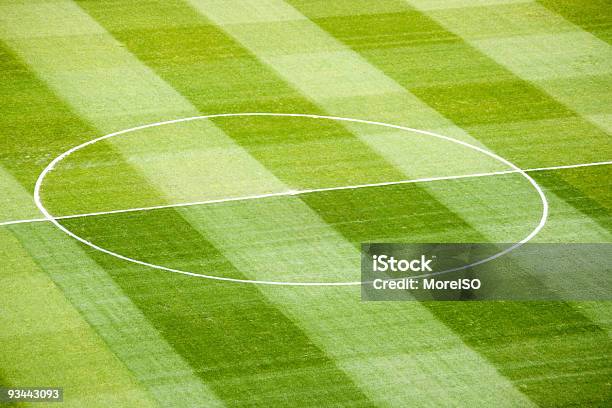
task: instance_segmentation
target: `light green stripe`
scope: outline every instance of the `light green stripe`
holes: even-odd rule
[[[78,47],[63,47],[66,37],[46,41],[42,44],[36,39],[19,40],[14,36],[7,41],[32,67],[46,81],[79,113],[100,128],[108,129],[118,120],[129,124],[133,119],[129,114],[142,118],[142,106],[150,103],[149,89],[155,88],[165,97],[151,109],[154,113],[148,120],[154,120],[154,115],[166,109],[171,114],[174,107],[187,108],[190,115],[197,114],[195,108],[181,96],[172,90],[149,70],[126,51],[109,34],[100,34],[100,27],[82,11],[71,3],[62,2],[62,7],[54,9],[55,13],[30,15],[31,21],[25,25],[44,25],[46,20],[53,19],[68,20],[78,25],[77,32],[84,33],[88,32],[96,33],[96,48],[86,56],[91,59],[82,61],[83,56]],[[156,154],[144,161],[142,140],[136,137],[132,142],[126,138],[114,144],[130,162],[134,163],[149,181],[170,199],[180,198],[173,186],[167,185],[163,180],[171,180],[175,170],[172,166],[172,160],[164,161],[167,152],[177,146],[178,142],[187,140],[181,138],[157,147]],[[303,203],[298,203],[292,210],[292,214],[306,226],[322,231],[322,240],[329,252],[339,257],[345,256],[347,252],[354,258],[359,259],[353,247]],[[239,179],[244,172],[240,172],[235,162],[240,159],[248,172],[246,180],[252,180],[255,186],[270,185],[283,186],[274,176],[264,171],[246,152],[241,156],[236,152],[234,160],[228,160],[223,171]],[[124,66],[131,71],[132,84],[124,89],[115,89],[113,78],[121,72],[114,69],[95,70],[87,67],[96,61],[110,61],[116,66]],[[217,146],[237,152],[242,152],[227,136],[203,122],[198,123],[206,129],[199,134],[212,146]],[[122,103],[122,114],[119,118],[114,111],[105,111],[104,106],[96,107],[92,103],[96,94],[106,95],[106,103]],[[204,165],[214,152],[198,149],[195,153],[203,156],[190,158]],[[20,25],[16,22],[9,27],[4,23],[4,31],[20,31]],[[66,81],[79,77],[79,92]],[[69,65],[73,70],[57,72],[60,62]],[[193,189],[203,189],[200,183],[192,183]],[[68,40],[79,43],[79,36]],[[331,273],[328,269],[321,268],[322,273]],[[189,132],[182,134],[187,138]],[[88,75],[81,75],[82,70]],[[135,91],[142,89],[141,93]]]
[[[123,108],[130,112],[129,105],[140,114],[140,96],[132,91],[139,86],[148,89],[150,82],[155,88],[166,89],[157,77],[153,78],[151,73],[133,63],[133,57],[106,35],[97,34],[97,40],[102,44],[91,56],[103,61],[107,60],[105,53],[114,53],[107,58],[120,66],[127,65],[133,73],[131,86],[120,92],[102,88],[108,87],[116,70],[97,71],[99,76],[94,75],[96,71],[85,68],[89,76],[79,75],[81,89],[88,94],[81,98],[74,88],[65,83],[75,73],[69,72],[54,73],[46,68],[58,65],[52,61],[68,60],[71,67],[78,67],[80,55],[77,49],[68,48],[62,49],[61,58],[59,53],[41,53],[39,43],[26,47],[11,42],[42,77],[50,83],[79,112],[91,121],[98,123],[97,111],[91,104],[89,94],[100,93],[107,96],[107,102],[112,102],[112,98],[123,98],[116,101],[124,100]],[[455,378],[466,378],[473,374],[473,368],[475,364],[488,371],[487,378],[495,379],[487,382],[489,387],[502,388],[514,400],[524,398],[513,390],[510,383],[501,377],[476,354],[465,347],[462,342],[442,325],[436,322],[425,309],[418,306],[415,313],[445,336],[452,339],[454,346],[461,350],[457,355],[464,358],[446,374]],[[370,383],[373,375],[380,376],[379,371],[369,372],[360,363],[356,366],[345,361],[343,366],[353,378],[358,377],[360,384],[368,389],[369,393],[381,401],[397,402],[403,397],[410,397],[410,390],[406,386],[413,375],[410,365],[413,360],[409,355],[400,355],[397,363],[402,361],[406,367],[403,371],[380,379],[385,382],[394,381],[397,374],[403,380],[390,385],[391,389],[382,389]],[[309,227],[323,229],[326,233],[322,245],[332,254],[340,256],[352,253],[352,259],[358,259],[358,254],[346,241],[331,229],[303,204],[299,204],[291,211]],[[324,350],[335,356],[347,352],[346,345],[338,344],[338,339],[322,335],[320,327],[313,325],[314,314],[305,319],[296,312],[293,317],[300,321],[310,338],[320,338]],[[88,26],[96,23],[89,20],[75,8],[68,7],[60,14],[64,18]],[[341,295],[349,312],[354,309],[355,298],[354,293],[345,291]],[[351,335],[366,339],[369,331],[366,325],[356,325]],[[156,181],[159,172],[165,172],[164,168],[156,166],[154,174],[141,167],[151,182]],[[277,304],[282,306],[284,310],[287,299],[275,297]],[[469,393],[471,399],[480,400],[482,392]],[[58,51],[59,47],[47,41],[44,46]],[[171,93],[164,91],[164,103],[169,103]],[[240,266],[245,267],[235,254],[232,261]],[[394,328],[397,339],[403,335],[398,328]],[[308,308],[314,300],[303,299]],[[109,111],[102,114],[113,116],[115,112]],[[185,107],[182,98],[178,106]],[[174,193],[164,188],[164,194]],[[86,30],[79,26],[80,31]],[[350,335],[341,333],[336,335]]]
[[[3,291],[0,301],[0,349],[0,370],[2,377],[15,386],[52,386],[63,387],[65,391],[64,405],[68,407],[95,407],[122,406],[147,407],[156,405],[138,382],[137,376],[122,364],[67,300],[51,279],[36,264],[8,229],[4,227],[0,231],[0,260],[1,266],[0,281]]]
[[[75,305],[112,351],[130,371],[134,377],[155,399],[162,406],[222,406],[201,382],[187,362],[178,355],[102,268],[93,261],[80,249],[75,241],[56,229],[52,224],[24,225],[13,227],[15,233],[29,252],[29,256],[34,258],[63,290],[65,296]]]
[[[117,130],[123,127],[169,117],[190,115],[195,112],[192,106],[130,55],[82,10],[69,1],[53,1],[28,4],[0,4],[0,35],[33,69],[46,82],[80,114],[103,131]],[[42,235],[35,239],[21,230],[21,238],[37,253],[53,252],[56,258],[45,264],[45,268],[61,281],[66,295],[83,310],[87,318],[113,350],[163,406],[191,405],[216,406],[222,405],[193,372],[190,366],[167,344],[133,304],[121,291],[105,271],[88,259],[72,240],[49,226],[44,226],[39,230],[29,231],[32,235],[37,231]],[[79,273],[65,274],[59,265],[68,266],[87,262],[89,267]],[[131,330],[118,330],[117,325]]]
[[[0,166],[0,191],[4,192],[0,196],[0,223],[6,221],[34,218],[40,218],[41,214],[35,206],[31,195],[24,191],[18,181],[14,179],[7,170]]]
[[[232,7],[226,7],[226,0],[210,0],[209,3],[212,8],[219,11],[218,17],[225,23],[228,24],[262,22],[267,22],[286,21],[300,19],[306,18],[290,6],[286,5],[280,5],[274,0],[241,0],[239,9]]]
[[[370,64],[362,57],[305,18],[299,18],[294,21],[262,24],[231,24],[224,18],[230,8],[240,10],[240,2],[226,1],[221,9],[216,3],[203,0],[190,0],[190,4],[221,27],[315,103],[333,115],[371,119],[413,127],[433,130],[478,145],[482,144],[463,131]],[[371,127],[349,126],[351,130],[383,157],[400,169],[409,178],[461,173],[460,165],[464,166],[463,171],[482,170],[487,166],[491,171],[495,168],[495,164],[476,155],[472,156],[456,149],[443,142],[434,142],[425,147],[427,139],[409,136],[402,132],[380,132]],[[493,242],[501,242],[509,239],[507,232],[509,228],[519,231],[525,228],[525,215],[521,212],[505,220],[502,228],[495,224],[483,225],[480,216],[471,211],[470,198],[454,200],[423,183],[423,188],[451,210],[477,229]],[[549,192],[548,197],[562,213],[570,215],[581,223],[586,235],[595,240],[610,236],[600,226]],[[284,10],[287,6],[283,1],[269,2],[268,7],[277,7]],[[407,160],[415,157],[415,144],[424,154],[421,160]],[[571,236],[571,232],[560,223],[561,237]],[[450,158],[446,160],[424,160],[437,157]],[[499,185],[500,195],[506,186]],[[537,216],[533,216],[532,224],[537,223]],[[488,219],[496,219],[491,212]],[[455,161],[452,157],[462,157]],[[532,163],[535,168],[539,163]]]
[[[91,329],[50,278],[41,270],[7,227],[0,227],[0,261],[1,267],[0,280],[3,291],[0,301],[0,347],[3,351],[0,355],[0,369],[2,376],[14,385],[42,385],[41,381],[50,386],[63,386],[66,392],[65,405],[78,407],[87,406],[156,406],[138,383],[135,375],[115,357],[95,331]],[[8,189],[2,190],[11,200],[11,204],[27,209],[32,197],[0,166],[0,184]],[[77,370],[80,375],[72,375]]]
[[[529,401],[479,355],[466,347],[459,337],[442,324],[424,307],[416,302],[378,303],[359,302],[359,287],[279,287],[264,285],[259,289],[304,330],[313,341],[335,360],[371,400],[383,406],[430,406],[451,405],[459,399],[467,405],[484,405],[495,404],[501,406],[529,405]],[[259,279],[282,276],[296,280],[321,269],[336,271],[339,279],[351,279],[359,269],[359,255],[355,248],[344,242],[341,246],[315,228],[300,228],[301,222],[293,216],[296,206],[303,206],[302,202],[296,199],[279,199],[272,202],[185,208],[181,211],[191,223],[207,233],[210,240],[239,269],[252,278]],[[242,242],[260,242],[263,233],[270,245],[241,245]],[[282,230],[274,227],[283,224]]]
[[[612,114],[596,114],[592,115],[587,115],[585,116],[590,122],[595,124],[608,133],[612,135]]]
[[[215,401],[207,397],[207,392],[186,362],[179,357],[101,267],[89,259],[75,242],[50,224],[22,225],[12,227],[15,236],[11,236],[5,226],[1,228],[3,250],[0,254],[1,264],[9,274],[2,277],[6,285],[2,300],[6,302],[0,315],[4,317],[2,335],[7,335],[4,350],[24,348],[17,355],[21,356],[32,344],[16,340],[16,336],[23,332],[21,321],[32,321],[36,326],[28,328],[27,337],[38,331],[51,331],[46,340],[38,339],[39,344],[58,344],[57,336],[66,336],[63,340],[66,344],[78,344],[88,350],[79,352],[85,358],[91,354],[95,359],[90,362],[84,359],[82,370],[75,376],[73,363],[52,354],[53,350],[44,350],[57,360],[50,363],[44,376],[27,379],[27,371],[40,365],[10,359],[12,353],[7,353],[3,366],[12,369],[9,378],[17,384],[39,384],[41,377],[52,382],[59,367],[68,367],[63,383],[72,400],[76,393],[74,389],[100,383],[112,388],[120,388],[117,384],[122,384],[126,391],[108,399],[108,405],[115,397],[117,405],[144,403],[149,397],[136,384],[141,384],[162,406],[198,403],[202,405],[215,406]],[[32,201],[32,196],[0,166],[0,183],[13,185],[7,195],[17,204],[27,208],[25,204]],[[96,400],[104,397],[105,389],[101,389],[76,401],[75,406],[106,406],[107,402]],[[54,326],[67,322],[80,334],[58,332],[53,334]],[[95,374],[87,374],[87,370],[108,370],[109,379],[103,381]],[[34,260],[49,274],[53,281],[34,264]],[[80,379],[84,379],[86,386],[77,384]],[[79,270],[71,270],[75,265],[80,265]],[[91,383],[92,375],[99,379]],[[87,323],[96,330],[97,334],[90,329]],[[119,357],[123,365],[117,361],[115,356]],[[59,285],[63,293],[54,286]],[[19,245],[15,237],[20,239]],[[67,403],[75,402],[67,399]]]
[[[240,10],[241,2],[224,2],[221,8],[216,2],[200,1],[189,1],[197,10],[211,19],[282,76],[303,94],[332,114],[356,117],[368,117],[365,107],[369,97],[390,98],[396,105],[393,110],[393,115],[401,112],[411,114],[422,124],[427,121],[436,126],[450,126],[449,122],[379,71],[372,67],[358,55],[345,47],[305,18],[279,23],[272,30],[269,25],[236,24],[226,18],[229,9]],[[370,383],[372,377],[381,374],[368,371],[369,364],[359,364],[360,369],[342,360],[341,366],[352,373],[355,379],[372,399],[380,401],[401,395],[408,399],[407,389],[400,385],[409,379],[409,369],[400,373],[395,373],[401,380],[392,386],[394,391],[385,392],[385,396],[381,395],[380,389]],[[231,236],[223,236],[228,232],[215,230],[208,236],[238,268],[245,272],[265,270],[264,263],[254,268],[252,259],[256,254],[234,254],[235,249],[227,246]],[[363,132],[364,127],[350,127],[364,141],[382,153],[380,146],[385,143],[378,130]],[[341,361],[349,342],[340,341],[333,344],[327,344],[327,339],[321,338],[323,348]],[[310,335],[317,326],[311,322],[317,316],[299,316],[296,309],[290,313],[312,338],[316,338],[316,332]],[[511,384],[500,375],[493,375],[494,369],[490,367],[490,384]],[[278,305],[285,305],[287,301],[271,289],[261,288],[270,296],[274,296]],[[268,3],[268,7],[286,10],[287,4],[277,1]],[[352,293],[341,292],[337,294],[339,301],[348,303]],[[396,139],[386,145],[398,152],[398,144],[394,143],[402,135],[396,135]],[[348,98],[361,98],[366,102],[359,107]],[[206,224],[202,226],[207,232],[215,226],[211,224]],[[316,301],[307,297],[302,300],[308,304]],[[391,122],[406,123],[406,116],[402,122],[396,117]],[[451,371],[458,370],[463,374],[463,368],[454,367]],[[459,339],[453,335],[459,345],[464,347]],[[305,44],[305,49],[301,49],[297,44]],[[354,266],[337,269],[351,270]],[[513,397],[521,399],[519,392]],[[315,47],[323,50],[315,53]],[[244,258],[252,260],[245,264]],[[484,361],[480,359],[480,364],[485,365]],[[466,362],[465,367],[472,366]],[[199,220],[193,219],[194,224]],[[392,399],[386,402],[393,403]]]
[[[537,3],[532,3],[519,7],[500,7],[500,18],[493,17],[497,7],[470,8],[447,11],[431,11],[421,7],[420,1],[406,1],[436,21],[448,30],[462,37],[466,42],[508,69],[519,77],[532,83],[561,103],[589,120],[588,114],[609,112],[609,79],[612,72],[612,47],[606,43]],[[538,33],[520,35],[522,21],[533,21],[537,23]],[[588,84],[600,77],[604,87],[590,87]],[[599,89],[600,95],[584,95],[584,89]],[[602,126],[596,121],[590,122],[605,130],[609,124]],[[500,37],[499,32],[505,33],[508,37]],[[488,20],[491,24],[479,24]]]
[[[469,43],[522,78],[531,81],[554,80],[562,78],[612,74],[612,47],[588,33],[584,31],[571,31],[571,32],[514,36],[505,38],[498,38],[474,40],[468,39]]]

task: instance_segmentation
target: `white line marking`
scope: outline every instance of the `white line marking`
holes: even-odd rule
[[[138,260],[101,247],[79,236],[59,223],[55,216],[51,215],[41,201],[40,192],[45,177],[58,163],[71,154],[94,143],[134,131],[170,124],[205,119],[224,117],[264,116],[271,117],[298,117],[351,122],[369,124],[412,132],[426,135],[448,141],[480,152],[507,165],[523,176],[535,189],[542,203],[542,211],[540,219],[535,228],[523,239],[502,251],[463,267],[448,270],[425,275],[420,277],[437,275],[467,268],[485,263],[498,258],[519,247],[533,238],[544,226],[547,220],[549,209],[548,201],[542,189],[532,177],[523,170],[508,160],[490,151],[463,141],[431,132],[387,123],[358,119],[319,115],[290,113],[230,113],[226,114],[205,115],[178,119],[148,124],[108,134],[73,147],[61,154],[50,162],[40,174],[35,184],[33,197],[36,205],[46,218],[59,229],[76,240],[94,249],[120,259],[144,266],[175,273],[202,278],[223,281],[241,283],[296,286],[335,286],[362,285],[361,281],[351,282],[296,282],[268,281],[245,279],[238,279],[202,274],[171,268]]]
[[[475,173],[463,175],[445,176],[403,180],[377,183],[343,186],[324,188],[301,190],[292,190],[283,192],[244,196],[210,200],[172,204],[122,209],[60,216],[53,217],[58,220],[78,218],[134,212],[173,208],[194,206],[239,201],[243,201],[273,197],[298,195],[321,192],[375,187],[395,185],[428,182],[472,178],[518,173],[518,170],[501,171],[482,173]],[[523,169],[526,173],[533,172],[555,170],[607,165],[611,165],[612,161],[596,162],[546,167]],[[50,220],[46,218],[34,218],[1,222],[0,226],[28,223],[41,222],[49,222]]]

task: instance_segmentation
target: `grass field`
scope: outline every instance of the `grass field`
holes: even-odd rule
[[[518,0],[157,0],[0,0],[0,387],[64,387],[64,403],[49,406],[92,407],[219,407],[604,406],[612,405],[612,305],[609,301],[361,302],[359,286],[293,286],[240,283],[176,274],[120,259],[80,243],[43,218],[33,198],[38,177],[53,159],[71,148],[111,132],[185,117],[246,112],[293,113],[362,119],[430,131],[488,150],[526,170],[543,189],[550,207],[547,222],[532,242],[612,243],[612,7],[608,1]],[[300,116],[235,116],[217,117],[151,127],[100,141],[66,156],[46,177],[40,189],[41,202],[53,216],[101,214],[60,219],[62,226],[98,246],[136,260],[194,273],[241,280],[296,282],[348,282],[360,280],[360,245],[364,242],[517,242],[535,229],[543,207],[532,186],[518,172],[457,179],[452,176],[508,171],[509,166],[457,143],[379,125]],[[423,179],[440,180],[289,194],[285,192]],[[159,206],[165,208],[111,212]]]

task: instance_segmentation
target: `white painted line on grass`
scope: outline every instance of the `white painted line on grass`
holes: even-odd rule
[[[256,112],[254,113],[236,113],[205,115],[184,118],[153,123],[119,131],[102,136],[73,147],[58,156],[50,162],[40,174],[35,184],[33,196],[35,204],[48,221],[52,223],[60,230],[76,240],[96,250],[122,260],[151,268],[184,275],[227,282],[274,285],[299,286],[346,286],[363,285],[362,281],[306,282],[284,281],[268,281],[252,279],[240,279],[197,273],[168,267],[143,261],[126,256],[102,247],[76,234],[58,222],[58,220],[76,216],[66,216],[60,218],[51,214],[42,202],[40,194],[42,185],[45,178],[60,162],[71,154],[95,143],[128,133],[144,129],[177,123],[206,119],[225,117],[243,117],[256,116],[279,117],[298,117],[368,124],[402,130],[425,135],[451,142],[479,152],[504,164],[513,170],[460,176],[436,177],[422,179],[325,188],[306,190],[296,190],[252,196],[231,198],[203,202],[151,207],[149,209],[183,206],[245,200],[278,196],[305,194],[318,192],[381,186],[388,185],[473,177],[481,177],[497,174],[517,173],[527,180],[536,191],[541,201],[542,211],[538,223],[532,231],[522,239],[504,250],[464,266],[413,277],[418,278],[440,275],[477,266],[501,257],[526,243],[539,233],[547,221],[549,209],[549,205],[543,190],[538,184],[527,172],[508,160],[484,148],[453,138],[428,131],[380,122],[342,117],[309,114]],[[119,210],[105,213],[127,212],[127,210]],[[100,214],[91,212],[90,216]]]
[[[244,196],[191,202],[132,208],[59,216],[53,217],[57,220],[79,218],[124,213],[193,206],[240,201],[269,198],[274,197],[290,196],[329,191],[356,189],[385,186],[439,181],[483,177],[510,174],[520,172],[517,170],[506,170],[493,172],[423,178],[366,184],[302,190],[292,190],[283,192]],[[611,165],[612,161],[596,162],[546,167],[524,169],[525,172],[534,172],[597,166],[607,165]],[[0,226],[39,222],[49,222],[50,220],[46,218],[33,218],[0,222]]]
[[[274,285],[301,286],[338,286],[361,285],[360,281],[313,282],[267,281],[251,279],[238,279],[206,274],[201,274],[168,267],[143,261],[126,256],[102,247],[76,234],[58,222],[57,218],[49,212],[42,202],[40,194],[43,182],[48,173],[52,171],[56,165],[71,154],[95,143],[139,130],[171,124],[199,120],[224,117],[296,117],[368,124],[421,134],[448,141],[479,152],[504,164],[513,169],[529,182],[538,194],[542,204],[542,211],[538,223],[532,231],[522,239],[504,250],[465,266],[420,276],[421,277],[439,275],[483,264],[498,258],[521,246],[536,236],[544,226],[548,217],[549,205],[543,190],[533,178],[523,170],[508,160],[484,148],[454,138],[423,130],[381,122],[350,118],[320,115],[292,113],[249,112],[251,113],[235,113],[204,115],[152,123],[111,133],[88,141],[73,147],[56,157],[42,171],[36,181],[33,194],[34,202],[43,215],[60,230],[76,240],[96,250],[122,260],[151,268],[184,275],[227,282]],[[290,191],[291,196],[296,192]]]

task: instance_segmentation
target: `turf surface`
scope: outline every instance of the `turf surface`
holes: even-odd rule
[[[610,14],[606,2],[516,1],[286,1],[1,1],[0,6],[0,189],[0,222],[41,217],[31,199],[36,178],[49,161],[70,147],[110,132],[157,121],[204,114],[252,112],[294,112],[359,118],[430,130],[487,148],[526,169],[603,161],[612,158]],[[356,287],[284,287],[237,284],[178,275],[119,260],[80,244],[46,222],[0,226],[0,328],[0,386],[64,386],[66,406],[604,406],[610,404],[612,308],[608,302],[433,302],[363,303]],[[199,273],[242,279],[305,281],[358,281],[361,242],[515,242],[530,233],[542,211],[535,190],[518,174],[338,191],[68,219],[61,224],[98,245],[136,259]],[[508,167],[479,153],[445,141],[376,126],[306,118],[236,117],[205,120],[146,129],[92,145],[66,158],[45,180],[41,198],[55,216],[327,187],[504,170]],[[612,229],[609,166],[532,172],[550,202],[550,218],[536,239],[540,242],[610,242]]]

